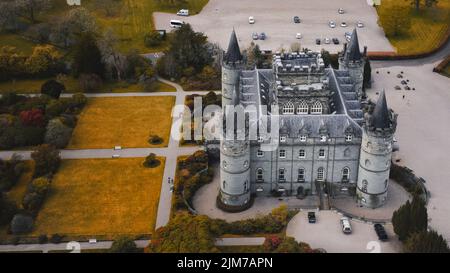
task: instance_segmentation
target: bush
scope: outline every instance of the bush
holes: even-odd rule
[[[4,160],[0,159],[0,198],[2,197],[1,194],[2,192],[10,190],[12,186],[16,184],[20,178],[20,177],[25,169],[25,165],[24,164],[17,155],[13,155],[13,157],[9,160]]]
[[[45,82],[41,87],[41,94],[44,94],[49,96],[55,99],[57,99],[59,98],[61,93],[65,91],[65,87],[64,84],[52,79]]]
[[[155,154],[153,153],[152,153],[147,156],[143,164],[145,168],[154,168],[160,165],[160,161],[157,159]]]
[[[63,122],[58,118],[54,119],[53,119],[48,123],[46,133],[44,139],[45,144],[49,144],[61,149],[67,146],[70,140],[72,133],[72,128],[69,127],[63,124]]]
[[[66,107],[62,101],[60,100],[59,100],[51,99],[46,106],[45,113],[46,111],[46,116],[50,118],[54,118],[54,117],[58,116],[65,111]]]
[[[10,223],[14,215],[17,213],[18,209],[15,203],[6,198],[0,190],[0,226],[3,226]]]
[[[150,144],[154,145],[158,145],[163,143],[163,139],[160,137],[156,135],[151,135],[148,141]]]
[[[99,91],[101,88],[103,83],[101,78],[96,74],[82,74],[79,78],[79,84],[83,91],[86,92],[92,92]]]
[[[47,235],[43,234],[39,236],[38,239],[38,243],[40,244],[44,244],[48,242],[48,238]]]
[[[114,241],[110,249],[109,250],[110,253],[135,253],[138,251],[137,246],[132,238],[123,236],[125,237],[121,237]]]
[[[154,31],[150,33],[149,33],[144,36],[144,42],[145,46],[150,47],[156,47],[160,45],[164,40],[164,36],[159,33],[160,32]]]
[[[69,104],[73,107],[77,108],[81,108],[85,106],[87,102],[87,98],[84,94],[80,93],[75,93],[77,94],[73,94],[69,102]]]
[[[11,222],[11,232],[15,235],[21,234],[25,234],[31,232],[33,227],[33,219],[31,216],[23,214],[16,214],[13,218]]]
[[[46,175],[55,173],[58,168],[61,161],[59,151],[52,146],[47,144],[39,145],[31,154],[31,158],[35,161],[35,170],[34,177],[44,176]]]
[[[21,111],[19,115],[21,121],[23,125],[28,126],[40,127],[44,125],[45,122],[44,117],[43,111],[40,109],[30,109],[32,110]]]
[[[50,242],[54,244],[56,244],[61,243],[61,242],[63,238],[63,236],[59,234],[53,234],[50,239]]]

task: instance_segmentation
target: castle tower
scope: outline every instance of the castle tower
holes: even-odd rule
[[[386,201],[392,152],[393,137],[396,129],[396,122],[397,116],[393,111],[388,109],[385,95],[383,90],[374,108],[372,103],[368,106],[374,110],[369,109],[369,112],[365,114],[365,121],[363,125],[363,132],[360,155],[360,160],[356,194],[357,194],[358,202],[365,207],[376,208],[384,205]]]
[[[235,31],[233,29],[230,39],[228,48],[223,58],[222,65],[222,102],[223,110],[225,105],[236,105],[238,97],[239,83],[240,74],[244,67],[243,57],[240,51]]]
[[[218,198],[218,207],[226,211],[241,211],[246,209],[251,206],[250,197],[250,143],[246,140],[233,140],[229,141],[225,140],[221,142],[220,151],[221,151],[220,176],[220,192]]]
[[[364,51],[362,55],[360,51],[358,38],[356,29],[354,29],[351,36],[351,39],[348,45],[344,43],[344,48],[343,52],[339,55],[339,70],[349,70],[350,76],[353,80],[355,84],[355,89],[359,98],[365,97],[363,89],[363,79],[366,54],[367,54],[367,47],[364,47]]]
[[[220,191],[217,200],[218,207],[227,211],[239,211],[247,209],[251,205],[250,198],[250,143],[248,140],[222,139],[220,145],[220,178]],[[222,108],[225,114],[226,105],[237,105],[239,102],[238,96],[239,90],[240,74],[244,67],[243,57],[240,51],[235,31],[233,30],[227,51],[223,59],[222,68]],[[238,131],[243,128],[237,128]]]

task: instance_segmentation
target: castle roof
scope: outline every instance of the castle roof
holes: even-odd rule
[[[356,28],[355,28],[352,33],[350,42],[349,43],[347,47],[347,49],[344,56],[345,60],[352,61],[356,61],[361,59],[362,55],[360,51],[358,38]]]
[[[388,109],[386,100],[385,93],[386,92],[382,91],[378,100],[372,113],[372,125],[376,128],[382,128],[380,129],[390,128],[391,124],[390,114]]]
[[[240,50],[236,35],[234,28],[233,30],[230,39],[227,51],[224,57],[224,60],[227,62],[237,62],[242,60],[243,58],[241,53]]]

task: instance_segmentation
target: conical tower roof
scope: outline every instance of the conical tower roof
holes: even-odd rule
[[[243,58],[241,53],[236,35],[234,28],[233,30],[230,39],[228,47],[224,60],[227,62],[237,62],[242,60]]]
[[[361,59],[362,57],[362,55],[360,51],[358,38],[356,28],[355,28],[352,33],[350,42],[349,43],[347,47],[347,49],[345,53],[345,59],[349,60],[350,61],[356,61]]]
[[[379,97],[372,114],[372,125],[376,128],[382,128],[380,129],[390,128],[391,124],[390,114],[388,109],[384,90],[383,90]]]

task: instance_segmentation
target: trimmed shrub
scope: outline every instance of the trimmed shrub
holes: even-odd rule
[[[41,86],[41,94],[44,94],[49,96],[55,99],[57,99],[59,98],[61,93],[65,91],[65,85],[55,80],[52,79],[47,81]]]
[[[145,168],[154,168],[160,165],[160,161],[157,159],[155,154],[153,153],[152,153],[147,156],[143,164]]]
[[[150,144],[154,145],[158,145],[162,143],[163,143],[163,139],[160,137],[156,135],[151,135],[148,141]]]
[[[46,133],[44,139],[45,144],[50,144],[60,149],[66,147],[69,142],[72,135],[72,128],[69,127],[63,124],[63,122],[58,118],[54,119],[53,119],[48,123]]]

